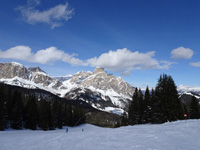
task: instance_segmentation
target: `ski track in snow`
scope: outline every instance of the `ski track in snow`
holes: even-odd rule
[[[89,124],[79,126],[79,127],[70,128],[67,134],[64,129],[50,131],[46,131],[16,130],[4,131],[0,132],[0,149],[3,150],[62,150],[125,150],[123,149],[130,150],[200,150],[200,120],[186,120],[162,124],[160,125],[150,125],[152,124],[122,127],[114,129],[97,127]],[[84,130],[82,133],[82,128]]]

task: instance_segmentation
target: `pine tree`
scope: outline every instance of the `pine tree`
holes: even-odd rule
[[[22,117],[23,114],[22,113],[24,108],[23,107],[22,99],[21,98],[21,94],[19,92],[15,91],[13,95],[13,99],[12,97],[13,100],[12,100],[14,104],[13,103],[13,107],[11,111],[11,128],[16,129],[21,129],[23,124],[22,123],[23,118]]]
[[[151,121],[152,123],[156,123],[159,122],[159,102],[155,94],[155,91],[152,87],[151,96],[151,108],[152,106],[151,113]]]
[[[62,110],[62,106],[61,103],[58,103],[58,113],[57,117],[58,115],[57,121],[58,119],[57,126],[60,130],[61,128],[62,130],[63,122]]]
[[[144,124],[145,122],[145,116],[146,118],[145,114],[146,116],[145,111],[146,105],[144,100],[144,96],[141,90],[142,89],[139,89],[138,94],[138,116],[139,120],[138,118],[138,124]]]
[[[128,118],[126,112],[124,112],[122,116],[121,126],[125,126],[128,125]]]
[[[5,100],[4,91],[3,85],[0,85],[0,131],[4,130],[6,127],[6,120],[7,122],[6,118],[7,120],[6,113],[6,104]]]
[[[72,116],[73,120],[73,126],[76,126],[81,124],[85,122],[85,114],[82,108],[78,107],[75,107],[73,110],[73,118]]]
[[[74,125],[73,120],[73,112],[72,107],[70,104],[67,109],[67,124],[65,125],[72,126]]]
[[[49,130],[55,130],[55,127],[53,125],[52,110],[51,106],[52,106],[50,102],[47,102],[48,106],[47,109],[48,107],[48,124]]]
[[[45,131],[49,129],[49,105],[47,101],[43,99],[41,99],[38,106],[38,113],[39,117],[38,121],[39,119],[38,125],[41,129]]]
[[[143,118],[147,124],[148,123],[151,121],[151,112],[152,108],[151,104],[152,106],[151,102],[151,98],[148,86],[147,87],[145,91],[144,100],[144,112],[143,116],[144,116]]]
[[[63,109],[62,113],[63,125],[66,126],[74,126],[73,118],[72,107],[71,105],[66,104],[64,105],[63,106],[62,111]]]
[[[191,102],[189,111],[189,115],[191,119],[199,119],[200,117],[200,110],[199,106],[200,108],[198,100],[193,96]]]
[[[12,109],[14,105],[14,102],[13,95],[10,89],[9,89],[6,94],[6,106],[7,120],[8,120],[7,124],[8,128],[10,125],[10,121],[12,118]]]
[[[35,130],[37,125],[37,101],[35,97],[31,95],[29,95],[26,106],[25,107],[25,128],[26,128],[30,129]]]
[[[137,88],[136,88],[134,93],[133,96],[132,101],[129,107],[129,118],[128,116],[130,124],[139,124],[140,120],[140,113],[139,115],[140,111],[140,105],[139,98],[140,100],[139,96],[139,92]]]
[[[158,81],[156,88],[155,93],[157,100],[158,101],[155,101],[158,108],[156,108],[157,118],[156,122],[161,123],[169,121],[174,121],[178,119],[183,119],[183,109],[182,104],[179,98],[178,99],[178,94],[176,86],[171,76],[169,76],[165,74],[161,75]]]

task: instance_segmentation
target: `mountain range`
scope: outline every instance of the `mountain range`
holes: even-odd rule
[[[65,77],[51,77],[44,71],[39,67],[27,68],[21,64],[14,62],[10,63],[0,63],[0,82],[11,85],[19,86],[24,88],[33,89],[40,89],[48,91],[60,97],[65,98],[69,100],[80,100],[85,102],[89,104],[93,107],[100,110],[111,112],[119,114],[123,113],[125,109],[127,111],[128,107],[133,95],[135,88],[130,85],[127,82],[123,81],[121,77],[116,77],[112,74],[108,74],[104,69],[99,67],[95,68],[93,72],[88,71],[88,72],[81,71],[71,76]]]
[[[49,92],[62,98],[69,100],[77,100],[82,101],[101,111],[105,111],[118,114],[122,114],[123,112],[128,110],[129,104],[132,99],[132,96],[135,90],[136,89],[126,82],[120,77],[116,77],[112,74],[108,74],[104,69],[99,67],[95,68],[93,72],[87,71],[89,72],[81,71],[76,73],[76,74],[64,77],[51,77],[44,71],[39,67],[27,68],[21,64],[14,62],[10,63],[0,63],[0,82],[11,85],[19,86],[24,88],[31,89],[41,89]],[[189,88],[182,86],[178,89],[180,96],[180,98],[184,101],[192,96],[194,96],[200,100],[200,89],[196,88]]]

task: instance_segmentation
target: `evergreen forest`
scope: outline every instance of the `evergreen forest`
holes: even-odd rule
[[[28,94],[30,95],[25,95],[21,93],[18,91],[6,91],[5,93],[5,89],[3,84],[1,84],[0,87],[0,130],[3,130],[8,128],[19,129],[24,129],[22,128],[34,130],[38,129],[47,130],[53,130],[57,128],[61,128],[60,129],[64,126],[76,126],[81,124],[85,122],[85,114],[84,110],[80,107],[71,105],[57,100],[56,99],[52,101],[46,100],[43,98],[37,99],[34,95]]]

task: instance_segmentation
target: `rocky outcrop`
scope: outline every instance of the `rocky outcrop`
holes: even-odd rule
[[[34,67],[36,68],[31,68],[27,69],[29,70],[29,75],[30,73],[29,78],[30,80],[37,84],[42,84],[43,86],[47,86],[52,85],[52,88],[57,89],[61,86],[62,86],[62,82],[59,81],[53,78],[46,74],[43,70],[38,67]]]
[[[88,72],[79,72],[73,76],[70,82],[78,84],[83,87],[87,88],[92,87],[95,89],[106,90],[104,91],[111,90],[112,90],[119,94],[124,95],[129,97],[133,95],[134,91],[134,88],[126,82],[121,79],[121,77],[116,77],[112,74],[107,74],[105,70],[102,68],[95,68],[93,72],[94,73]]]
[[[3,78],[8,79],[16,77],[16,76],[24,79],[28,79],[29,74],[27,68],[21,65],[22,64],[14,63],[4,63],[6,64],[1,63],[0,68],[0,79]]]
[[[39,67],[31,68],[28,69],[22,65],[18,63],[14,63],[14,62],[12,63],[4,63],[6,64],[1,63],[0,66],[0,79],[11,79],[17,77],[30,81],[36,84],[39,84],[45,87],[50,86],[54,89],[57,89],[62,86],[62,82],[59,81],[53,78],[48,75],[41,69]],[[17,80],[19,86],[20,85],[24,85],[18,82],[21,82],[17,79],[16,78],[15,80],[14,80],[16,84],[16,80]],[[26,83],[29,84],[31,83]]]
[[[71,77],[70,82],[75,84],[79,84],[85,79],[91,75],[92,75],[92,73],[88,71],[88,72],[81,71],[72,76],[72,79]]]
[[[28,70],[31,72],[41,72],[46,74],[46,72],[44,72],[38,65],[37,67],[29,68]]]

